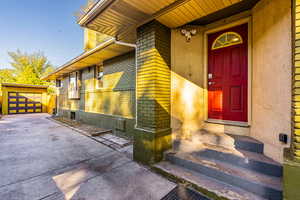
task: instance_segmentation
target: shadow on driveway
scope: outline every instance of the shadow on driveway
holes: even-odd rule
[[[44,114],[28,114],[26,115],[18,115],[4,116],[0,123],[0,199],[11,200],[34,200],[43,199],[48,200],[52,199],[93,200],[136,200],[159,200],[172,190],[176,185],[144,168],[131,160],[123,154],[99,143],[68,128],[46,119],[50,115]]]

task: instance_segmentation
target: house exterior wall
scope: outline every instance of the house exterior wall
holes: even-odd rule
[[[150,130],[158,130],[168,128],[170,128],[170,70],[170,29],[156,21],[153,21],[144,25],[138,29],[138,37],[137,60],[138,64],[137,86],[137,102],[138,100],[137,109],[138,115],[137,122],[137,126]]]
[[[300,64],[299,59],[300,45],[299,41],[300,37],[300,28],[299,30],[300,14],[299,12],[300,8],[300,0],[293,0],[293,50],[294,48],[293,55],[293,78],[292,82],[293,90],[292,89],[293,95],[293,109],[292,116],[293,124],[292,122],[293,128],[293,142],[290,148],[285,149],[284,157],[283,172],[283,187],[284,199],[291,200],[296,199],[300,199],[300,191],[299,193],[300,183],[299,181],[300,177],[300,137],[299,139],[300,134],[299,127],[300,129],[299,121],[300,123],[299,114],[299,110],[300,106],[299,104],[300,100],[299,95],[300,94],[299,89],[300,85],[299,82]]]
[[[292,149],[293,151],[293,155],[296,159],[300,160],[300,27],[299,29],[300,21],[300,0],[294,0],[294,7],[293,11],[295,23],[294,21],[293,26],[293,32],[294,30],[293,39],[294,46],[293,67],[293,136],[294,134],[293,141]]]
[[[266,155],[282,162],[283,158],[283,146],[278,139],[280,133],[285,133],[291,136],[291,101],[292,47],[291,43],[292,39],[291,28],[291,0],[262,0],[253,8],[253,61],[252,102],[252,122],[250,135],[256,138],[264,143],[264,150]]]
[[[201,129],[205,124],[204,122],[207,118],[207,101],[206,77],[205,60],[207,55],[205,47],[205,33],[210,30],[218,28],[227,24],[232,23],[250,16],[252,12],[245,12],[235,16],[204,26],[185,26],[186,29],[197,29],[197,34],[192,37],[190,42],[187,42],[185,37],[181,34],[180,29],[173,29],[171,37],[172,38],[171,45],[171,103],[171,124],[174,137],[184,137],[182,138],[190,137],[194,131]],[[249,131],[241,128],[244,134],[248,134]],[[224,127],[220,125],[220,130],[224,131]],[[226,127],[227,129],[231,131],[230,127]]]
[[[171,33],[170,29],[157,21],[153,20],[137,28],[137,96],[136,100],[137,106],[137,120],[135,132],[133,154],[133,158],[138,161],[143,163],[150,164],[160,161],[163,157],[163,152],[171,148],[172,136],[170,126],[170,77],[170,59],[171,41],[170,37]]]
[[[85,28],[84,31],[84,50],[88,51],[89,50],[94,48],[99,44],[106,41],[112,37],[102,34],[98,32]]]
[[[204,55],[204,37],[203,33],[204,29],[198,26],[197,30],[197,34],[193,36],[190,42],[186,42],[186,38],[182,35],[178,29],[172,31],[171,54],[172,52],[171,61],[171,124],[173,133],[177,135],[183,135],[188,136],[192,130],[196,130],[201,128],[203,124],[205,116],[204,103],[204,67],[203,63]]]
[[[278,139],[279,133],[285,133],[291,135],[291,53],[291,2],[288,0],[262,0],[251,10],[205,26],[187,27],[185,28],[197,28],[197,34],[191,38],[191,42],[186,42],[185,37],[181,34],[180,29],[172,30],[171,53],[172,51],[171,62],[171,122],[173,135],[189,136],[195,131],[202,128],[207,117],[207,92],[205,84],[206,71],[205,66],[206,53],[205,44],[205,32],[251,16],[250,21],[252,25],[250,35],[252,35],[252,56],[250,60],[252,74],[251,79],[251,94],[250,99],[251,105],[250,128],[239,129],[235,129],[246,135],[256,138],[265,144],[265,154],[274,159],[281,162],[283,161],[283,148],[287,146],[281,144]]]
[[[94,77],[96,76],[95,67],[89,67],[82,70],[82,75],[80,95],[80,99],[76,100],[68,98],[68,93],[69,77],[64,77],[62,81],[63,86],[59,89],[58,106],[58,115],[70,118],[70,112],[76,112],[76,119],[86,123],[98,126],[104,128],[115,129],[116,122],[119,118],[126,120],[126,132],[116,132],[125,136],[131,137],[135,121],[134,119],[135,115],[135,62],[134,51],[103,62],[104,75],[103,80],[103,87],[99,88],[96,87],[96,81],[99,81]]]

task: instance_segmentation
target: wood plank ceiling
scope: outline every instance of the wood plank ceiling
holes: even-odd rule
[[[117,0],[108,8],[103,11],[95,18],[88,23],[87,23],[86,27],[112,36],[118,36],[124,34],[124,32],[134,32],[136,27],[154,18],[161,22],[163,24],[171,28],[175,28],[183,25],[213,13],[237,3],[241,2],[243,0]]]
[[[157,18],[158,22],[159,21],[163,24],[171,28],[174,28],[185,24],[195,20],[202,17],[206,16],[220,10],[230,6],[241,1],[242,0],[190,0],[184,4]]]
[[[114,37],[125,42],[135,42],[136,32],[137,27],[150,20],[154,19],[171,28],[175,28],[186,24],[202,17],[206,16],[242,1],[243,0],[108,0],[113,2],[108,8],[103,11],[97,16],[89,21],[84,26],[88,28]],[[98,51],[91,53],[87,52],[70,61],[49,75],[46,79],[54,79],[70,72],[76,70],[102,62],[102,61],[115,56],[120,55],[133,49],[131,48],[116,44],[112,44],[107,47]]]

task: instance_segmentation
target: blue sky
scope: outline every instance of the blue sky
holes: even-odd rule
[[[74,17],[74,13],[79,10],[80,6],[85,4],[86,0],[5,0],[1,2],[0,23],[0,68],[5,68],[10,67],[10,59],[6,52],[11,51],[15,51],[19,49],[24,52],[33,53],[33,52],[42,51],[52,64],[57,67],[83,52],[83,30],[76,22],[76,18]]]

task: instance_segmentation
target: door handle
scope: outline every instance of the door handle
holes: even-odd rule
[[[212,85],[216,83],[214,82],[210,82],[212,81],[208,82],[208,85]]]

